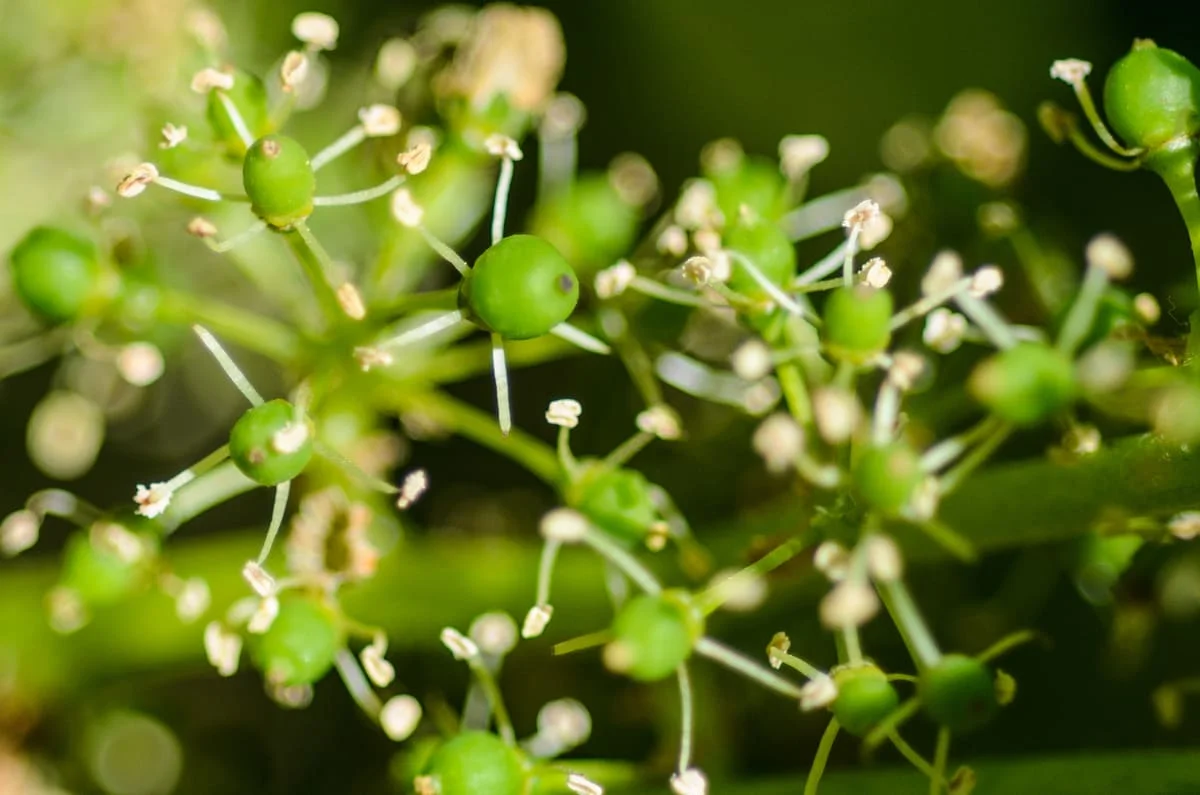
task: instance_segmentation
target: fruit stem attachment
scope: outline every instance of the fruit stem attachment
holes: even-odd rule
[[[312,232],[305,221],[301,220],[293,225],[292,229],[284,233],[285,238],[305,273],[312,287],[322,311],[331,323],[336,323],[346,317],[330,280],[333,264],[331,258]]]
[[[1195,162],[1198,154],[1196,144],[1189,139],[1176,145],[1168,144],[1145,160],[1146,167],[1158,174],[1164,181],[1172,195],[1187,227],[1197,274],[1197,279],[1200,284],[1200,197],[1197,192],[1195,173]]]

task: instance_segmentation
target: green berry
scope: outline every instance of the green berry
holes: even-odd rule
[[[861,452],[853,467],[853,481],[858,494],[868,505],[886,516],[897,517],[911,504],[917,490],[925,478],[918,454],[905,443],[897,441],[887,445],[868,447]]]
[[[1150,40],[1136,40],[1130,52],[1115,63],[1108,74],[1104,89],[1104,108],[1110,124],[1116,133],[1130,146],[1154,150],[1173,140],[1194,137],[1200,130],[1200,70],[1187,59],[1174,51],[1158,47]]]
[[[526,765],[519,752],[492,734],[479,731],[465,731],[440,745],[429,758],[424,774],[434,779],[438,795],[523,795],[527,792],[528,776]]]
[[[995,714],[999,707],[993,674],[984,663],[960,654],[949,654],[920,674],[918,685],[918,695],[926,712],[934,721],[956,733],[976,729],[988,722]]]
[[[32,312],[51,322],[64,322],[77,319],[102,300],[102,271],[95,246],[88,240],[58,228],[39,226],[30,231],[12,251],[10,258],[15,293]]]
[[[825,346],[831,357],[857,364],[866,363],[885,351],[891,339],[890,325],[893,311],[893,300],[888,291],[863,285],[838,288],[829,295],[824,306],[822,338]]]
[[[781,217],[786,208],[786,184],[776,163],[768,159],[755,156],[744,156],[733,166],[705,174],[716,190],[717,204],[723,215],[727,226],[736,223],[741,216],[741,207],[747,207],[757,216],[772,222]]]
[[[769,281],[781,287],[786,287],[796,275],[796,254],[792,243],[784,233],[775,223],[757,218],[739,220],[725,231],[722,242],[725,247],[746,256]],[[768,299],[768,294],[740,263],[734,259],[728,285],[739,293],[759,299]]]
[[[303,471],[312,457],[312,439],[314,431],[311,421],[305,418],[303,422],[303,438],[296,428],[298,413],[293,405],[281,399],[275,399],[247,410],[231,429],[229,445],[230,456],[234,463],[247,477],[264,486],[272,486],[293,479]]]
[[[608,265],[631,248],[638,227],[640,214],[637,208],[627,203],[616,190],[606,174],[587,174],[564,190],[552,195],[535,208],[530,227],[533,233],[552,244],[580,272],[589,273]]]
[[[252,650],[256,663],[272,683],[288,686],[314,684],[332,667],[336,654],[344,645],[343,631],[337,615],[325,604],[310,596],[293,592],[287,592],[279,597],[279,611],[267,631],[252,641]]]
[[[899,696],[881,669],[871,663],[865,665],[839,668],[833,672],[833,678],[838,688],[838,695],[831,708],[840,725],[852,735],[862,737],[899,706]]]
[[[271,226],[280,229],[286,229],[312,214],[315,191],[315,177],[308,154],[300,143],[289,137],[278,135],[268,135],[254,142],[243,160],[243,183],[254,213]]]
[[[606,650],[606,663],[614,670],[640,681],[657,681],[670,676],[691,655],[695,642],[704,632],[704,617],[694,608],[686,592],[668,591],[658,595],[641,595],[629,600],[621,608],[612,625],[613,638]]]
[[[559,251],[543,239],[530,235],[513,235],[503,239],[483,252],[463,279],[459,293],[459,305],[467,317],[485,329],[512,341],[540,337],[569,318],[578,301],[579,283],[574,271]]]
[[[584,474],[568,489],[567,502],[613,536],[630,544],[644,540],[649,526],[659,520],[658,510],[652,498],[652,485],[639,471],[623,468],[609,469],[597,461],[584,462]]]
[[[123,558],[114,551],[94,545],[86,532],[78,532],[71,536],[65,547],[60,584],[76,592],[84,603],[93,606],[114,604],[135,591],[148,581],[150,554],[145,555],[140,559],[131,561]],[[155,549],[151,539],[144,534],[138,534],[148,552]]]
[[[223,93],[232,102],[252,136],[263,136],[270,130],[270,119],[267,90],[259,78],[241,70],[233,70],[233,87]],[[206,114],[215,139],[231,155],[240,159],[246,152],[246,145],[239,135],[226,107],[217,91],[209,91],[207,101]]]
[[[980,364],[971,375],[968,382],[968,389],[977,400],[1001,418],[1018,425],[1033,425],[1069,406],[1077,392],[1072,362],[1065,356],[1047,345],[1039,343],[1022,343],[994,355]]]

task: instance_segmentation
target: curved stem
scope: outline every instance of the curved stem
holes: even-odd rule
[[[820,780],[823,774],[830,753],[840,727],[836,718],[831,718],[830,722],[822,736],[808,777],[805,783],[804,795],[816,795]]]
[[[330,279],[331,260],[328,254],[320,244],[305,222],[301,220],[290,230],[284,233],[284,237],[300,264],[314,292],[324,314],[331,325],[338,323],[345,317]]]
[[[1198,283],[1200,283],[1200,196],[1198,196],[1194,167],[1197,154],[1196,145],[1189,140],[1178,146],[1171,148],[1164,147],[1165,151],[1157,152],[1146,160],[1146,166],[1157,173],[1163,179],[1172,195],[1187,227],[1197,274]]]

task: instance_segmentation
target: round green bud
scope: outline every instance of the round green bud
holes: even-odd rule
[[[723,246],[747,257],[756,268],[772,283],[785,289],[796,275],[796,256],[794,246],[785,234],[775,223],[757,218],[749,219],[739,219],[737,223],[727,227],[722,240]],[[758,299],[768,299],[768,294],[741,264],[734,258],[728,285],[739,293]]]
[[[705,175],[715,187],[717,204],[724,217],[726,226],[737,223],[741,216],[741,207],[746,206],[758,217],[771,221],[778,220],[786,210],[787,193],[786,184],[777,164],[766,158],[755,156],[743,156],[736,165],[718,170],[708,170]]]
[[[641,595],[627,601],[617,614],[612,627],[613,639],[605,649],[605,660],[610,669],[640,681],[657,681],[672,675],[691,654],[696,641],[704,634],[704,617],[692,604],[689,593],[679,591],[667,591],[657,595]]]
[[[1130,146],[1154,150],[1175,139],[1194,137],[1200,130],[1200,70],[1179,53],[1159,47],[1149,40],[1135,40],[1131,51],[1115,63],[1107,76],[1104,88],[1104,107],[1110,126]]]
[[[60,584],[76,592],[84,603],[93,606],[109,605],[118,602],[146,584],[149,571],[148,563],[156,546],[147,534],[136,534],[146,551],[139,559],[133,560],[123,557],[115,550],[95,545],[87,532],[79,532],[72,535],[65,546]],[[121,525],[120,532],[133,532]]]
[[[300,143],[289,137],[278,135],[269,135],[255,141],[247,152],[243,164],[243,183],[254,213],[269,225],[278,229],[286,229],[312,214],[315,191],[315,177],[308,154]]]
[[[629,544],[637,543],[645,539],[648,527],[659,520],[658,509],[652,498],[652,485],[639,471],[623,468],[609,469],[597,461],[583,462],[583,474],[567,489],[566,500],[569,505],[584,514],[593,522],[618,539]]]
[[[429,758],[424,774],[434,779],[438,795],[523,795],[527,792],[528,776],[527,767],[519,751],[492,734],[479,731],[465,731],[440,745]]]
[[[949,654],[920,674],[918,685],[918,694],[925,711],[934,721],[956,733],[966,732],[981,727],[995,715],[999,707],[993,674],[984,663],[960,654]]]
[[[832,712],[844,730],[855,736],[862,737],[899,706],[898,694],[881,669],[871,663],[858,666],[844,667],[835,670],[832,675],[839,694],[831,706]]]
[[[12,251],[10,257],[14,291],[25,306],[35,314],[49,321],[62,322],[77,319],[103,299],[103,274],[95,246],[88,240],[58,228],[39,226],[31,230]]]
[[[301,421],[295,406],[281,399],[275,399],[246,411],[231,429],[229,445],[230,457],[241,472],[261,485],[272,486],[293,479],[303,471],[312,458],[314,427],[307,417]]]
[[[264,135],[270,130],[270,116],[267,90],[260,78],[236,68],[232,73],[233,87],[219,93],[215,90],[208,93],[207,98],[206,115],[215,139],[229,155],[240,159],[246,153],[247,148],[238,131],[220,94],[223,93],[236,109],[251,135],[256,137]]]
[[[631,248],[637,231],[640,215],[639,210],[622,199],[606,174],[589,174],[581,177],[566,189],[553,194],[538,204],[534,211],[530,227],[533,233],[547,241],[560,251],[574,268],[583,273],[590,273],[607,266]]]
[[[993,355],[977,366],[968,381],[968,389],[975,399],[1001,418],[1018,425],[1033,425],[1069,406],[1075,396],[1076,384],[1072,362],[1064,355],[1044,343],[1022,343]]]
[[[251,636],[252,652],[256,663],[272,683],[287,686],[314,684],[332,667],[337,653],[344,645],[343,629],[335,612],[314,597],[295,592],[286,592],[279,596],[279,611],[267,631],[260,636]]]
[[[569,318],[578,301],[579,285],[575,272],[557,249],[541,238],[523,234],[506,237],[483,252],[461,282],[459,293],[459,305],[466,317],[485,329],[512,341],[540,337]]]
[[[834,358],[857,364],[864,364],[885,351],[891,339],[890,323],[892,319],[893,305],[891,294],[887,290],[873,288],[866,285],[836,288],[828,297],[824,307],[822,337],[827,351]]]
[[[858,494],[869,506],[886,516],[899,517],[910,504],[926,476],[921,467],[919,455],[904,442],[897,441],[886,445],[869,447],[863,450],[854,463],[852,474],[854,484]]]

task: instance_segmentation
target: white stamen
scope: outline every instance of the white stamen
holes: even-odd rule
[[[633,265],[624,259],[611,266],[598,272],[595,277],[594,288],[598,297],[602,299],[608,299],[622,294],[637,277],[637,272]]]
[[[707,256],[692,256],[679,267],[684,277],[698,286],[705,286],[713,277],[713,262]]]
[[[1134,297],[1133,304],[1134,310],[1139,319],[1146,325],[1153,325],[1157,323],[1161,317],[1161,306],[1155,297],[1149,293],[1140,293]]]
[[[767,648],[767,652],[768,662],[772,668],[777,670],[781,668],[784,657],[791,648],[791,642],[789,636],[783,632],[777,632],[772,638]]]
[[[837,699],[838,689],[832,677],[823,675],[812,679],[801,687],[800,709],[804,712],[808,712],[829,706]]]
[[[89,531],[89,540],[93,547],[100,551],[113,555],[126,564],[133,564],[143,559],[148,551],[145,543],[138,535],[132,532],[122,525],[107,521],[101,521],[92,525]]]
[[[0,525],[0,553],[7,557],[13,557],[27,550],[36,544],[39,536],[41,523],[37,515],[33,511],[22,509],[9,514]]]
[[[873,534],[864,542],[866,546],[865,553],[868,569],[872,577],[877,581],[887,583],[896,581],[903,575],[904,567],[902,555],[896,543],[888,536]]]
[[[849,230],[863,230],[868,224],[878,217],[881,212],[879,205],[874,200],[868,199],[861,202],[846,212],[843,218],[843,227]]]
[[[165,488],[168,484],[164,482],[152,483],[149,487],[138,484],[134,499],[138,506],[135,513],[147,518],[154,518],[162,514],[168,507],[172,496],[170,491]]]
[[[778,150],[782,173],[794,182],[805,176],[811,169],[825,160],[829,156],[830,148],[828,140],[820,135],[787,135],[780,142]]]
[[[578,401],[571,399],[556,399],[550,403],[545,414],[546,421],[552,425],[569,429],[577,427],[582,411],[582,406]]]
[[[942,251],[935,256],[926,274],[921,281],[921,291],[924,296],[939,295],[951,290],[957,282],[963,278],[963,271],[962,258],[954,251]]]
[[[569,790],[576,795],[603,795],[604,791],[602,786],[581,774],[572,772],[568,774],[567,782],[566,783]]]
[[[771,350],[765,343],[758,339],[751,339],[739,346],[731,356],[731,365],[734,372],[740,377],[748,381],[757,381],[767,376],[773,368],[774,364]]]
[[[839,387],[827,387],[816,390],[813,394],[813,412],[818,431],[824,440],[831,444],[840,444],[846,441],[853,435],[859,424],[862,414],[862,409],[856,396],[849,390]]]
[[[1167,523],[1167,527],[1172,536],[1180,540],[1187,541],[1192,540],[1200,536],[1200,511],[1184,511],[1173,516]]]
[[[830,629],[838,629],[862,626],[875,616],[879,608],[879,601],[872,587],[854,580],[846,579],[838,583],[820,602],[819,613],[822,624]]]
[[[684,229],[693,230],[721,225],[723,219],[717,204],[716,190],[712,183],[706,180],[696,179],[686,183],[676,204],[675,211],[675,220]]]
[[[971,284],[968,291],[974,298],[984,298],[999,291],[1003,287],[1004,280],[1002,271],[997,266],[985,266],[978,269],[971,277]]]
[[[803,453],[804,433],[802,428],[790,415],[780,412],[767,417],[758,427],[752,437],[752,448],[763,460],[768,471],[776,474],[784,472],[795,466],[797,458]]]
[[[844,579],[848,571],[851,560],[850,552],[842,545],[834,541],[825,541],[818,546],[814,554],[813,562],[815,568],[823,574],[832,582],[839,582]]]
[[[299,85],[305,81],[309,73],[310,65],[309,59],[304,53],[296,51],[290,51],[284,58],[280,67],[280,79],[284,91],[294,91]]]
[[[200,216],[196,216],[189,221],[186,228],[187,233],[197,238],[204,239],[215,237],[218,233],[218,228],[209,220]]]
[[[894,228],[894,222],[889,214],[881,212],[879,214],[871,218],[863,225],[858,240],[859,250],[869,251],[875,248],[889,237]]]
[[[402,38],[393,38],[384,42],[379,51],[375,65],[375,77],[384,88],[395,91],[404,86],[414,73],[419,61],[419,56],[416,48],[409,40]]]
[[[479,649],[473,641],[456,630],[448,627],[442,630],[440,637],[441,642],[446,646],[457,660],[466,660],[473,659],[479,656]]]
[[[171,123],[166,123],[161,131],[163,141],[158,145],[162,149],[171,149],[176,147],[183,143],[188,137],[188,128],[182,125],[178,126]]]
[[[939,353],[948,354],[960,347],[967,330],[967,321],[964,316],[946,308],[940,307],[931,312],[927,317],[922,334],[923,341],[929,348]]]
[[[176,616],[184,623],[191,623],[205,614],[211,605],[211,591],[206,581],[198,577],[193,577],[184,581],[175,597]]]
[[[397,156],[397,162],[408,174],[413,175],[419,174],[426,170],[431,160],[433,148],[429,142],[420,142],[412,145]]]
[[[397,742],[403,741],[412,735],[419,723],[422,716],[422,709],[419,702],[413,696],[405,694],[390,698],[382,706],[379,717],[381,726],[389,738]]]
[[[234,675],[237,671],[242,645],[242,640],[240,636],[228,630],[221,622],[213,621],[206,626],[204,633],[204,647],[208,661],[218,672],[221,676],[226,677]]]
[[[388,687],[395,679],[395,668],[384,656],[387,650],[387,637],[381,633],[376,635],[371,644],[363,648],[360,654],[360,658],[363,668],[371,682],[376,686],[382,688]]]
[[[552,617],[553,607],[549,604],[539,604],[531,608],[527,613],[522,625],[521,634],[523,638],[528,639],[539,637],[544,631]]]
[[[232,73],[212,68],[205,68],[196,73],[193,77],[191,83],[191,90],[196,93],[205,94],[213,90],[229,90],[233,88],[234,82],[234,77]]]
[[[876,289],[881,289],[887,286],[892,276],[892,271],[882,258],[875,257],[865,263],[859,273],[860,282]]]
[[[145,190],[146,186],[158,179],[159,173],[153,163],[145,162],[138,165],[119,182],[116,188],[117,194],[124,198],[132,198],[138,196]]]
[[[336,20],[328,15],[317,12],[306,12],[297,15],[293,20],[291,30],[294,37],[315,50],[333,50],[336,46],[339,34],[339,26]]]
[[[354,320],[363,320],[366,315],[366,308],[361,295],[356,286],[350,282],[345,282],[336,290],[336,295],[339,305],[346,316]]]
[[[273,577],[258,563],[254,561],[249,561],[243,566],[242,576],[256,593],[261,597],[265,598],[274,594],[276,590],[276,583]]]
[[[661,253],[676,256],[681,256],[687,251],[688,245],[687,233],[680,226],[672,224],[666,227],[656,240],[656,249]]]
[[[887,380],[902,391],[911,391],[916,381],[925,371],[926,363],[924,358],[918,354],[907,351],[896,352],[893,358],[892,363],[887,372]]]
[[[406,510],[414,504],[428,489],[429,482],[427,472],[423,469],[417,469],[407,474],[401,486],[396,504],[399,509]]]
[[[708,795],[708,783],[704,774],[697,768],[692,767],[671,776],[670,783],[672,791],[675,795]]]
[[[383,104],[373,104],[358,110],[358,117],[366,135],[370,137],[387,137],[397,134],[401,127],[402,120],[400,111],[395,107]]]
[[[576,511],[568,508],[555,508],[548,512],[542,519],[539,525],[539,531],[544,539],[561,543],[579,543],[585,538],[589,531],[590,527],[588,520],[583,515]]]
[[[309,439],[309,430],[308,423],[304,421],[295,421],[287,424],[271,436],[271,446],[276,453],[289,454],[299,451]]]
[[[484,148],[487,153],[495,157],[507,159],[513,161],[520,161],[523,157],[523,153],[518,144],[514,139],[508,136],[497,134],[492,134],[484,142]]]
[[[424,212],[423,208],[416,203],[409,189],[401,187],[394,192],[391,201],[391,212],[393,216],[401,225],[411,228],[419,227],[422,223]]]
[[[1063,59],[1054,61],[1050,69],[1050,75],[1053,79],[1057,79],[1076,87],[1083,83],[1092,70],[1092,63],[1078,59]]]
[[[721,608],[734,612],[752,612],[764,604],[768,595],[768,585],[765,577],[736,569],[725,569],[715,573],[711,579],[708,588],[721,599]]]
[[[354,356],[360,367],[363,372],[368,372],[374,367],[386,367],[394,364],[394,359],[392,355],[384,349],[367,346],[356,347],[354,351]]]
[[[277,596],[271,595],[261,600],[257,608],[247,623],[247,631],[252,634],[262,635],[268,631],[278,615],[280,606]]]
[[[679,440],[682,436],[682,425],[678,414],[670,407],[664,404],[658,404],[643,410],[637,415],[635,420],[637,428],[645,433],[649,433],[663,440]]]

